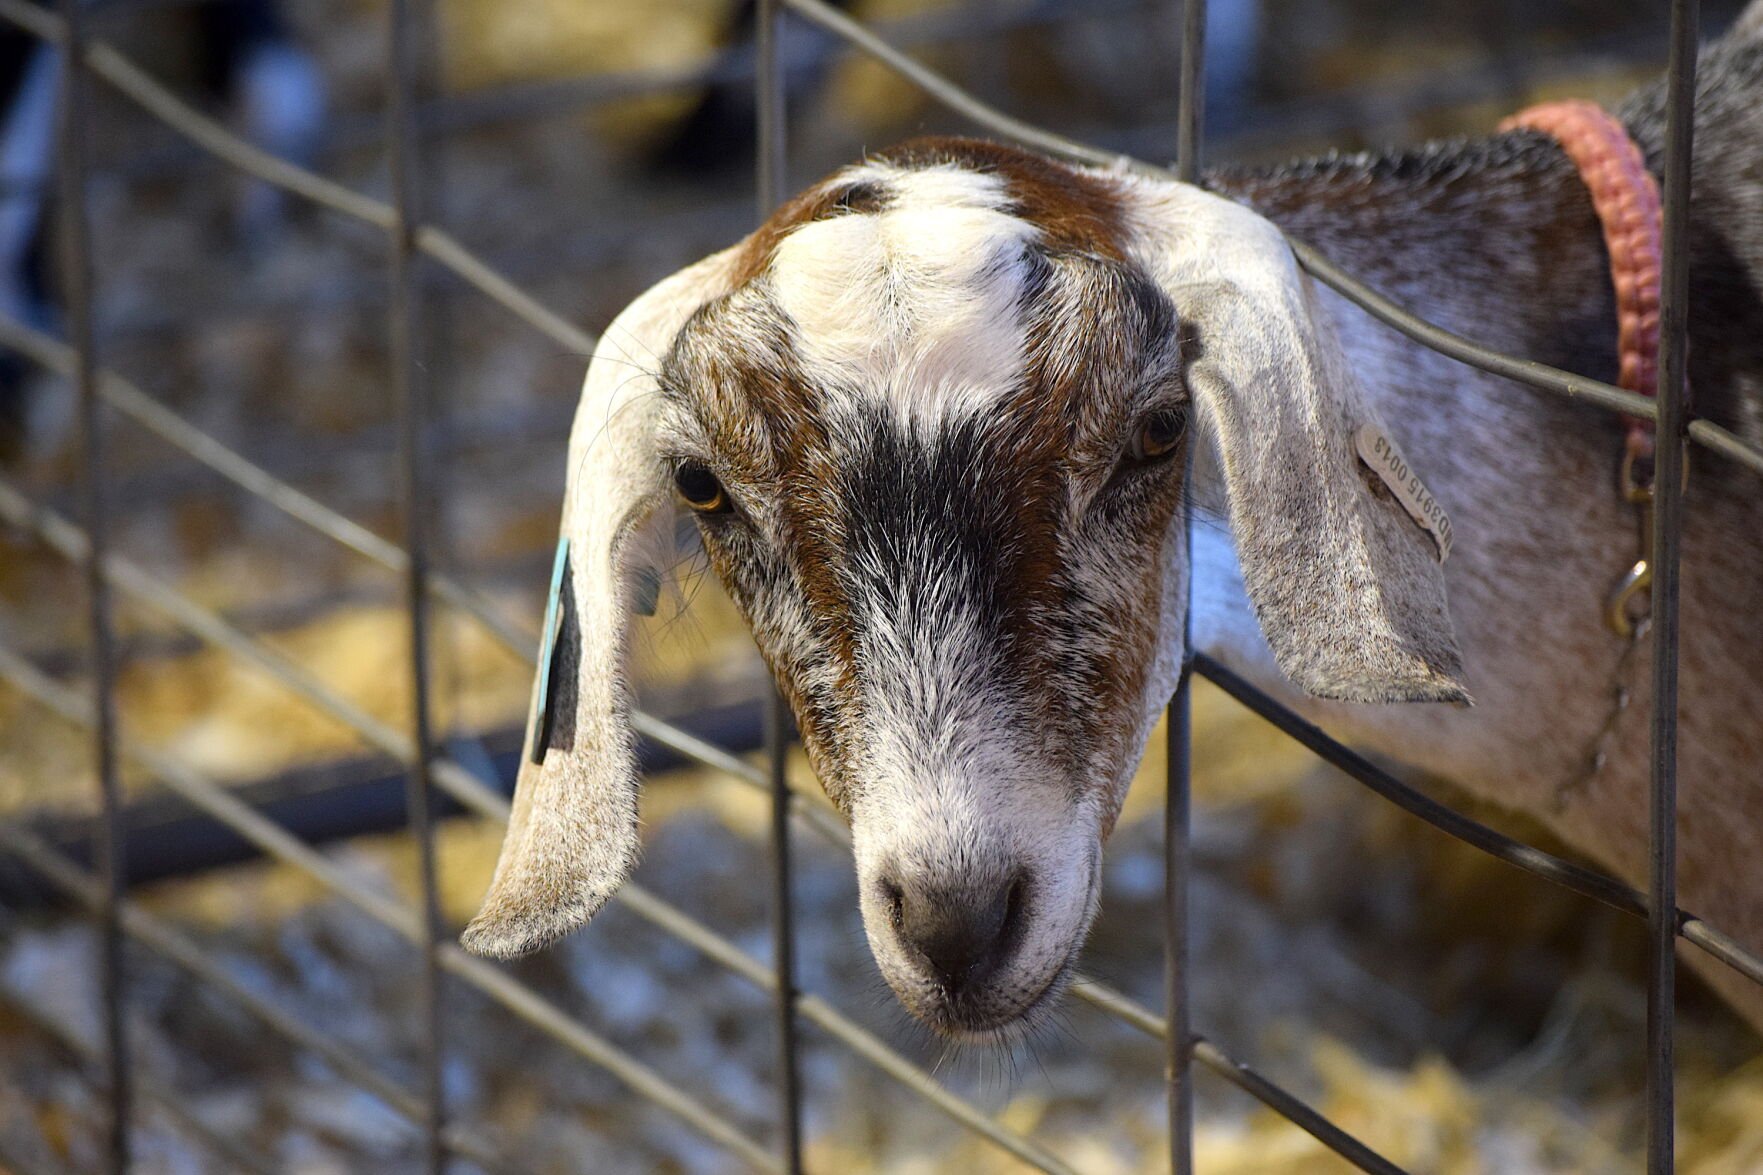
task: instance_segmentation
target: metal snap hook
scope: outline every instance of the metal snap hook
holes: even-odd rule
[[[1654,498],[1650,477],[1641,477],[1637,468],[1637,456],[1642,456],[1637,445],[1631,444],[1625,449],[1619,473],[1619,486],[1623,499],[1637,506],[1640,556],[1612,589],[1606,607],[1605,620],[1610,629],[1624,639],[1634,639],[1637,623],[1649,613],[1644,609],[1637,615],[1630,610],[1633,602],[1649,591],[1652,579],[1651,556],[1653,546]]]
[[[1637,617],[1630,612],[1631,603],[1650,589],[1652,571],[1649,560],[1644,558],[1639,560],[1625,573],[1611,593],[1606,610],[1606,622],[1615,633],[1625,639],[1633,639],[1638,621],[1648,614],[1644,608]]]

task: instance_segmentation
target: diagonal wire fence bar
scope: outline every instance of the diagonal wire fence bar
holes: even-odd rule
[[[144,1098],[232,1170],[248,1172],[252,1175],[274,1175],[275,1168],[218,1128],[210,1125],[188,1108],[182,1095],[153,1079],[137,1073],[132,1075],[132,1083]],[[0,1010],[21,1020],[59,1047],[84,1062],[103,1067],[107,1065],[104,1050],[84,1040],[69,1028],[5,992],[0,992]]]
[[[441,966],[531,1025],[614,1075],[632,1090],[670,1112],[759,1171],[780,1171],[768,1152],[727,1119],[605,1039],[502,970],[448,943],[439,947]],[[189,802],[231,827],[265,854],[305,872],[352,906],[418,945],[424,933],[418,912],[361,880],[183,763],[123,734],[116,742],[121,753],[141,765]],[[91,708],[10,649],[0,645],[0,677],[74,726],[91,727]]]
[[[1649,1029],[1649,1167],[1670,1170],[1670,958],[1678,936],[1761,982],[1763,961],[1672,903],[1671,839],[1675,713],[1655,701],[1652,898],[1616,880],[1525,846],[1437,804],[1325,736],[1224,668],[1201,657],[1194,667],[1358,780],[1442,829],[1508,862],[1652,922]],[[1676,380],[1655,402],[1611,386],[1487,349],[1416,317],[1364,286],[1297,240],[1291,246],[1305,270],[1390,326],[1447,356],[1543,390],[1659,422],[1662,452],[1687,440],[1763,472],[1763,452],[1709,421],[1687,419],[1677,390],[1683,372],[1682,242],[1687,208],[1688,100],[1693,91],[1696,5],[1674,0],[1666,197],[1669,257],[1678,267],[1667,286],[1666,371],[1676,364]],[[420,251],[560,345],[585,356],[595,341],[486,265],[448,233],[413,221],[406,201],[379,202],[254,148],[183,102],[107,44],[83,42],[77,26],[16,0],[0,0],[0,17],[68,48],[91,72],[215,156],[261,179],[394,234],[410,255]],[[69,347],[13,324],[0,323],[0,339],[77,378],[93,406],[101,398],[278,508],[411,579],[413,600],[435,596],[479,619],[509,650],[529,659],[536,641],[447,577],[421,574],[423,561],[276,479],[95,364],[89,345]],[[27,524],[65,556],[85,563],[98,590],[115,583],[267,672],[405,763],[428,760],[425,742],[380,725],[302,670],[102,549],[101,542],[0,484],[0,515]],[[629,907],[779,997],[780,1031],[788,1041],[790,1007],[1031,1166],[1056,1171],[1067,1169],[1037,1144],[996,1126],[812,994],[795,997],[781,941],[789,923],[786,858],[779,866],[779,951],[770,968],[636,886],[624,891]],[[1192,1060],[1252,1094],[1365,1171],[1400,1170],[1295,1098],[1175,1021],[1158,1017],[1104,985],[1079,979],[1073,992],[1109,1015],[1170,1043],[1172,1162],[1180,1171],[1192,1124],[1179,1114],[1181,1075]],[[794,1170],[799,1159],[776,1160],[732,1125],[490,966],[447,945],[437,952],[441,964],[688,1121],[761,1170]],[[1024,124],[979,101],[819,0],[768,0],[766,33],[774,34],[775,5],[789,9],[907,77],[933,98],[994,132],[1066,158],[1164,177],[1173,173]],[[424,931],[415,912],[362,892],[320,855],[179,764],[129,741],[99,736],[100,747],[120,746],[193,801],[245,833],[265,851],[308,870],[420,945]],[[772,795],[776,830],[787,810],[840,844],[849,838],[811,793],[785,779],[776,753],[765,771],[645,714],[637,716],[640,733]],[[1178,175],[1196,178],[1201,126],[1197,105],[1203,7],[1191,0],[1185,19]],[[1654,562],[1668,576],[1654,603],[1669,613],[1668,635],[1656,631],[1655,673],[1675,688],[1675,557],[1681,498],[1666,501]],[[99,725],[109,692],[100,688],[91,708],[11,653],[0,649],[0,674],[77,724]],[[433,783],[481,814],[506,820],[506,802],[454,762],[435,757]],[[1170,1011],[1186,1013],[1171,966]],[[781,80],[762,63],[755,72],[763,91]],[[1186,786],[1168,827],[1181,835]],[[120,1086],[113,1082],[112,1119],[122,1122]],[[785,1121],[796,1113],[796,1094],[785,1091]],[[795,1045],[784,1043],[786,1072],[794,1059]]]
[[[87,67],[161,121],[240,170],[347,216],[389,229],[397,216],[394,208],[257,148],[183,101],[108,44],[94,41],[85,52]],[[1610,384],[1490,349],[1412,314],[1338,268],[1307,244],[1287,237],[1304,269],[1374,316],[1441,354],[1531,387],[1591,403],[1611,412],[1657,420],[1656,402]],[[1174,179],[1174,171],[1118,153],[1105,151],[1018,120],[977,99],[952,82],[905,55],[822,0],[776,0],[784,7],[834,34],[908,80],[954,112],[997,134],[1072,161]],[[542,305],[443,230],[425,224],[416,231],[418,247],[463,280],[558,343],[585,357],[593,352],[594,337]],[[1693,419],[1686,426],[1687,437],[1706,448],[1763,473],[1763,450],[1709,420]],[[0,0],[0,18],[43,38],[60,42],[67,33],[60,20],[19,0]]]
[[[394,205],[354,191],[323,176],[282,159],[236,135],[220,121],[203,114],[106,42],[90,41],[82,54],[88,70],[192,143],[244,173],[345,216],[391,232],[399,217]],[[427,224],[415,227],[416,247],[495,303],[583,359],[593,352],[595,337],[564,319],[496,270],[446,231]],[[0,0],[0,18],[42,39],[63,45],[68,34],[63,20],[20,0]]]
[[[414,1125],[420,1126],[426,1112],[424,1102],[381,1073],[373,1064],[324,1033],[310,1027],[236,979],[215,957],[171,923],[125,898],[120,915],[125,933],[244,1011],[270,1031],[322,1060],[330,1069],[376,1097]],[[0,844],[55,890],[90,909],[102,901],[101,882],[40,837],[20,827],[0,823]],[[490,1141],[451,1122],[442,1133],[449,1149],[492,1170],[500,1169],[499,1151]]]
[[[1255,713],[1358,782],[1429,824],[1493,857],[1626,914],[1646,919],[1650,905],[1646,893],[1607,875],[1520,842],[1455,811],[1404,782],[1362,754],[1339,743],[1238,674],[1202,652],[1195,657],[1196,671]],[[1763,957],[1744,949],[1685,910],[1677,910],[1677,925],[1683,938],[1751,980],[1763,985]]]
[[[389,230],[396,219],[395,208],[254,147],[173,94],[108,44],[94,41],[84,51],[87,67],[156,117],[218,157],[261,180],[351,217]],[[1657,421],[1657,402],[1607,383],[1487,348],[1414,315],[1344,272],[1311,247],[1287,236],[1300,263],[1311,274],[1378,319],[1439,353],[1530,387],[1590,403],[1611,412]],[[1174,180],[1176,172],[1126,155],[1105,151],[1018,120],[972,96],[952,82],[905,55],[822,0],[776,0],[780,5],[834,34],[914,84],[949,109],[994,133],[1072,161]],[[451,272],[524,321],[584,358],[593,351],[595,337],[551,311],[440,228],[424,225],[415,232],[418,246]],[[1687,437],[1702,446],[1763,474],[1763,450],[1709,420],[1692,419],[1684,426]],[[0,18],[40,37],[60,43],[66,36],[65,25],[57,18],[18,0],[0,0]]]
[[[1485,347],[1411,313],[1328,261],[1318,250],[1286,234],[1295,256],[1306,271],[1370,314],[1431,349],[1466,364],[1540,390],[1589,403],[1607,411],[1656,421],[1659,409],[1656,401],[1609,384]],[[984,129],[1027,146],[1071,161],[1159,178],[1177,179],[1175,171],[1122,154],[1106,151],[1021,121],[978,99],[948,79],[902,53],[823,0],[777,0],[793,12],[847,41],[850,45],[907,80],[947,108]],[[1763,474],[1763,450],[1709,420],[1693,419],[1685,426],[1688,439]]]
[[[125,738],[123,750],[193,803],[235,829],[267,853],[308,872],[369,915],[419,942],[419,923],[412,911],[378,895],[180,762]],[[805,995],[798,1001],[798,1012],[967,1127],[1040,1170],[1065,1173],[1071,1168],[1036,1143],[995,1123],[975,1107],[945,1090],[910,1062],[819,997]],[[655,925],[692,946],[765,991],[777,990],[773,970],[676,908],[633,883],[622,888],[616,900]],[[12,651],[0,646],[0,677],[74,724],[89,725],[89,711],[73,700],[69,691],[47,678]],[[455,764],[437,758],[436,784],[474,812],[505,825],[509,803]],[[448,946],[442,949],[443,965],[470,965],[466,980],[506,1004],[506,989],[484,989],[483,976],[505,976],[492,966]],[[587,1030],[548,1005],[543,1019],[528,1019],[553,1036],[565,1021],[584,1034]],[[754,1165],[766,1170],[782,1169],[761,1150],[743,1152],[743,1157],[766,1156]],[[521,987],[521,998],[528,1003],[540,997]],[[653,1098],[653,1090],[633,1085],[637,1092]],[[627,1077],[620,1067],[606,1064],[618,1077]],[[678,1113],[676,1099],[662,1104]]]

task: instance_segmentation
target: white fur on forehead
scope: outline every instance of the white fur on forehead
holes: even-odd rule
[[[770,275],[773,297],[795,326],[796,346],[809,378],[819,386],[848,388],[891,405],[904,418],[935,419],[981,412],[1014,385],[1022,370],[1026,339],[1018,300],[1028,273],[1023,247],[1038,235],[1037,227],[1007,212],[1009,198],[1001,178],[951,165],[914,171],[874,163],[841,174],[838,183],[876,181],[890,197],[882,211],[835,216],[801,225],[778,244]]]

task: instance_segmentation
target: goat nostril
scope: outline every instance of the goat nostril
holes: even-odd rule
[[[881,882],[881,890],[890,926],[897,931],[901,930],[904,919],[904,895],[899,885],[890,879],[884,878]]]
[[[1022,917],[1023,908],[1026,901],[1026,883],[1024,877],[1020,874],[1012,881],[1007,894],[1002,925],[1000,929],[1000,937],[1006,940],[1013,940]]]

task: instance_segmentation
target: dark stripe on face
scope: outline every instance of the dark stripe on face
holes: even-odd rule
[[[779,239],[805,222],[885,211],[899,197],[885,181],[839,176],[793,201],[743,246],[734,290],[704,307],[679,334],[662,370],[671,406],[693,423],[684,431],[744,496],[753,517],[705,527],[705,548],[783,683],[829,794],[846,809],[861,776],[877,685],[921,691],[923,733],[956,734],[935,717],[1009,727],[1046,762],[1061,764],[1077,791],[1112,779],[1133,725],[1160,612],[1160,541],[1180,490],[1176,478],[1143,478],[1140,490],[1103,492],[1149,394],[1180,380],[1174,309],[1149,277],[1122,261],[1112,243],[1116,212],[1109,182],[991,145],[945,142],[894,153],[894,164],[962,168],[1001,178],[1009,206],[1040,230],[1024,255],[1011,253],[1026,340],[1016,380],[973,417],[903,419],[901,405],[879,403],[881,388],[843,386],[850,373],[806,369],[797,326],[772,299],[769,268]],[[906,664],[887,664],[878,617],[898,639]],[[991,706],[979,720],[948,705],[964,694]],[[943,294],[900,282],[900,298]]]
[[[851,603],[871,606],[907,632],[958,610],[973,630],[986,635],[1000,662],[1011,662],[1029,610],[1046,587],[1057,540],[1056,516],[1061,488],[1056,469],[1045,461],[1022,461],[1022,439],[1008,415],[961,420],[942,425],[906,424],[885,409],[866,409],[854,428],[847,423],[839,432],[851,444],[839,495],[845,535],[844,588]]]

